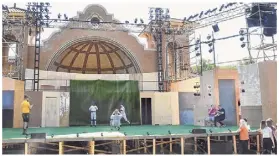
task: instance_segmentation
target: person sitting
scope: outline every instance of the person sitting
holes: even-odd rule
[[[215,116],[214,119],[214,126],[217,127],[217,122],[222,126],[224,126],[224,123],[221,121],[225,120],[225,109],[223,108],[219,105],[218,106],[218,111],[217,111]]]
[[[216,114],[217,110],[215,106],[211,105],[211,107],[208,111],[208,117],[204,120],[208,123],[213,122],[214,121],[214,117]]]

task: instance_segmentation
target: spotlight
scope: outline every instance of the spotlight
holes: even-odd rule
[[[196,45],[195,50],[198,50],[200,48],[197,46]]]
[[[244,39],[243,35],[240,39],[240,41],[243,41]]]
[[[30,27],[29,31],[29,35],[30,37],[32,33],[32,29]]]
[[[143,19],[140,19],[141,24],[145,24],[144,23]]]
[[[207,44],[209,45],[207,46],[211,46],[210,47],[214,44],[211,42]]]
[[[59,12],[58,17],[59,20],[61,18],[61,14]]]
[[[210,49],[209,52],[210,53],[214,50],[212,49]]]
[[[240,90],[242,91],[243,94],[245,91],[245,89]]]
[[[44,3],[48,6],[51,4],[48,2]]]
[[[240,35],[244,35],[244,30],[242,28],[239,32]]]
[[[137,18],[135,18],[134,23],[137,24]]]
[[[211,35],[208,35],[207,38],[209,41],[211,39]]]
[[[200,56],[200,53],[196,53],[196,56]]]
[[[242,43],[241,46],[243,49],[245,47],[245,43]]]
[[[66,14],[64,14],[65,21],[66,20],[68,20],[68,18]]]
[[[208,96],[211,96],[211,93],[209,93]]]

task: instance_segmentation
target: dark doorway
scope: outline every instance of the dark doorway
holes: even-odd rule
[[[141,108],[142,112],[141,110],[142,116],[142,125],[152,125],[152,117],[151,113],[152,115],[151,102],[151,98],[141,98]]]

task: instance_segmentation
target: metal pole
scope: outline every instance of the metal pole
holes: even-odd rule
[[[215,45],[214,32],[212,32],[212,46],[213,50],[212,48],[213,52],[213,56],[214,64],[214,68],[216,68],[216,64],[215,51]]]
[[[201,35],[199,37],[200,43],[199,44],[200,54],[200,58],[201,72],[200,74],[202,77],[203,73],[203,64],[202,55],[201,42]]]

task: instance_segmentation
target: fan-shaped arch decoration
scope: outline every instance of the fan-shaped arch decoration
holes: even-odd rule
[[[141,73],[139,65],[136,60],[128,50],[118,45],[108,41],[97,39],[88,39],[86,40],[82,40],[71,44],[65,48],[63,48],[58,52],[54,55],[46,70],[50,70],[60,72],[78,73],[89,74],[122,74]]]

